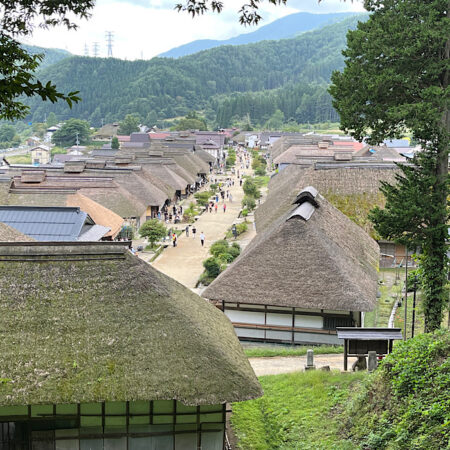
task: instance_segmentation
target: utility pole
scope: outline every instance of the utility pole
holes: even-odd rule
[[[105,34],[107,46],[107,57],[111,57],[113,56],[113,52],[112,50],[113,46],[113,42],[114,34],[112,31],[106,31]]]
[[[99,44],[98,42],[94,42],[93,45],[93,55],[94,57],[98,57],[99,55]]]
[[[85,43],[84,50],[84,56],[88,57],[89,55],[89,49],[87,43]]]

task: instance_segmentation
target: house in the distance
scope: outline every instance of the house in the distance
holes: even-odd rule
[[[231,320],[238,336],[242,340],[296,344],[338,344],[336,326],[364,326],[364,312],[373,310],[376,306],[377,274],[379,251],[377,243],[359,227],[328,202],[311,186],[300,192],[288,212],[274,219],[266,229],[259,233],[234,263],[218,276],[202,295],[215,303]]]
[[[31,160],[33,165],[41,165],[50,163],[51,156],[51,152],[50,147],[49,147],[45,145],[39,145],[35,147],[34,147],[30,150]]]

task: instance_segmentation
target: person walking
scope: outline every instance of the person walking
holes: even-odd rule
[[[195,224],[192,229],[193,239],[195,239],[196,231]]]
[[[216,203],[215,206],[215,213],[217,213],[218,209],[218,203]]]
[[[189,224],[185,227],[185,231],[186,237],[189,237]]]
[[[172,236],[173,247],[176,247],[177,243],[177,236],[174,232]]]
[[[225,214],[226,210],[227,207],[225,202],[223,205],[223,211]]]
[[[204,245],[205,240],[205,236],[203,232],[203,230],[200,235],[200,240],[202,248]]]
[[[240,180],[240,186],[242,186],[242,177]]]
[[[230,191],[229,198],[230,203],[232,203],[232,195]]]

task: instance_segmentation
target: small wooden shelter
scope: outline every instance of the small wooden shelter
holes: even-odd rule
[[[236,261],[230,266],[204,291],[203,296],[215,302],[231,320],[240,339],[266,342],[326,344],[340,344],[336,332],[336,326],[362,326],[362,312],[373,310],[376,304],[377,283],[378,245],[360,228],[323,198],[313,187],[308,187],[298,194],[291,209],[273,222],[266,230],[258,234]]]
[[[228,320],[222,313],[189,290],[131,254],[124,243],[0,243],[0,339],[0,447],[9,449],[122,450],[156,449],[213,450],[225,448],[225,431],[226,403],[256,398],[262,394],[261,388]]]
[[[384,356],[392,352],[393,345],[393,341],[402,339],[402,333],[400,328],[359,328],[337,327],[338,338],[344,340],[344,370],[346,371],[348,367],[348,357],[367,357],[370,351],[375,351],[378,356]]]

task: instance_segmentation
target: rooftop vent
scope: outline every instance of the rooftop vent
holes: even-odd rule
[[[46,172],[44,171],[39,171],[25,170],[21,172],[21,177],[20,181],[23,183],[40,183],[44,181],[46,176]]]
[[[319,206],[316,200],[318,193],[317,189],[311,186],[308,186],[298,194],[293,204],[300,205],[295,208],[293,212],[289,215],[288,220],[295,216],[301,217],[303,220],[308,221],[311,217],[314,212]]]

